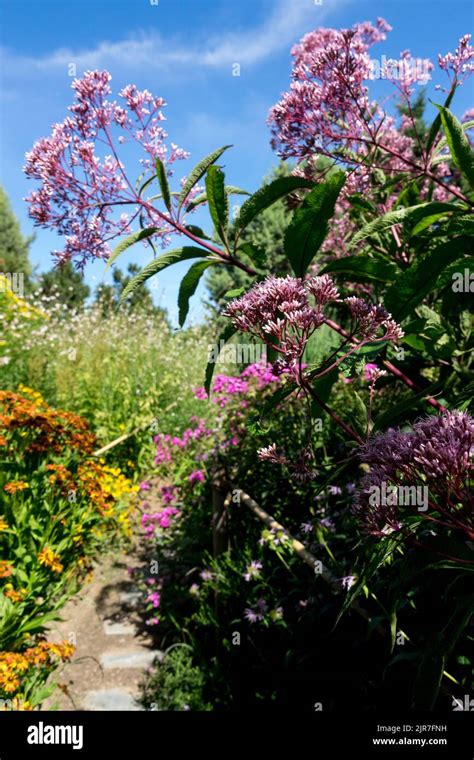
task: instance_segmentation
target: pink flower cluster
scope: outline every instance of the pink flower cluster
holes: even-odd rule
[[[155,464],[168,463],[172,463],[172,447],[176,447],[181,449],[185,449],[191,440],[196,440],[212,434],[212,431],[207,428],[205,420],[192,417],[191,422],[197,423],[194,428],[189,428],[185,430],[181,437],[161,433],[154,437],[154,441],[157,446],[154,462]]]
[[[300,364],[308,339],[324,321],[324,307],[329,303],[340,300],[338,291],[329,275],[310,277],[304,281],[290,276],[279,278],[272,276],[257,284],[241,297],[231,302],[223,313],[232,319],[234,326],[242,332],[246,332],[262,340],[281,355],[273,370],[290,371],[299,376],[301,369]],[[403,332],[383,307],[369,304],[359,298],[349,297],[341,301],[347,305],[355,323],[353,333],[357,333],[361,342],[367,342],[377,340],[397,340],[403,336]],[[384,337],[377,337],[379,329],[384,329]]]
[[[393,130],[393,122],[387,122],[385,116],[379,107],[369,101],[367,88],[364,83],[371,77],[371,64],[368,51],[372,45],[385,39],[386,33],[392,29],[384,19],[378,18],[375,26],[367,22],[356,24],[350,29],[337,30],[320,28],[304,36],[292,51],[294,61],[290,91],[270,110],[269,119],[273,133],[272,145],[282,157],[310,157],[319,152],[334,154],[334,148],[340,144],[351,150],[360,150],[364,142],[376,132],[380,139],[381,133],[388,134]],[[396,134],[389,136],[392,141],[396,140]],[[408,145],[404,140],[403,149]]]
[[[291,52],[294,59],[290,89],[270,111],[268,119],[272,129],[272,146],[282,158],[296,157],[301,163],[293,172],[314,179],[324,178],[324,172],[317,163],[320,155],[351,168],[346,185],[341,192],[336,209],[337,215],[322,249],[338,257],[348,253],[346,243],[353,229],[349,215],[350,205],[347,199],[353,193],[366,193],[375,169],[380,167],[386,175],[410,174],[429,179],[436,177],[436,186],[431,198],[444,202],[452,197],[448,179],[451,173],[448,163],[431,166],[429,178],[426,172],[433,154],[426,154],[424,136],[419,134],[410,103],[415,82],[426,83],[434,66],[428,59],[413,59],[409,50],[402,51],[398,61],[386,60],[380,68],[380,76],[396,87],[405,112],[398,123],[378,103],[370,101],[366,83],[374,77],[369,52],[372,45],[385,39],[385,34],[392,28],[380,17],[374,26],[369,23],[356,24],[350,29],[318,29],[304,36]],[[470,44],[470,35],[465,35],[454,54],[439,56],[439,65],[450,77],[456,87],[474,70],[474,51]],[[380,212],[385,213],[390,210],[398,193],[395,185],[391,194],[384,202]],[[427,180],[426,186],[421,185],[421,198],[426,197],[430,184]]]
[[[326,275],[314,277],[304,282],[291,276],[280,278],[272,276],[255,285],[246,293],[229,304],[222,314],[231,318],[234,325],[239,331],[248,333],[260,339],[282,355],[278,370],[292,369],[301,358],[308,339],[311,335],[324,321],[322,309],[326,304],[338,298],[338,293],[331,279]],[[310,296],[314,296],[315,306],[310,304]]]
[[[167,506],[161,512],[147,513],[143,513],[141,520],[141,525],[145,532],[145,536],[148,540],[153,536],[156,528],[166,529],[171,526],[172,517],[180,514],[180,510],[172,506]]]
[[[81,268],[88,258],[107,258],[110,252],[109,243],[118,236],[131,232],[131,226],[140,214],[145,226],[156,225],[157,219],[152,207],[138,195],[134,182],[129,180],[118,154],[117,145],[128,141],[138,143],[145,152],[146,157],[141,159],[142,171],[154,171],[155,159],[160,158],[164,162],[167,174],[172,175],[171,165],[177,160],[185,158],[189,155],[172,143],[170,152],[165,142],[168,135],[161,125],[165,118],[161,109],[166,105],[164,100],[153,96],[147,90],[139,91],[134,84],[123,88],[119,94],[125,105],[109,100],[111,75],[106,71],[87,71],[82,79],[75,79],[72,84],[75,94],[75,102],[69,109],[71,115],[62,122],[53,125],[51,136],[39,140],[26,155],[25,173],[30,178],[41,181],[40,188],[32,191],[26,200],[29,204],[29,213],[37,225],[54,229],[65,238],[65,250],[53,252],[59,262],[74,259]],[[160,219],[161,237],[164,241],[172,228]],[[116,217],[116,209],[132,205],[131,215],[123,213]]]
[[[456,83],[461,84],[465,78],[474,72],[474,48],[470,45],[471,35],[466,33],[459,41],[459,43],[454,53],[448,53],[442,57],[441,53],[438,57],[438,63],[441,69],[447,73],[450,79],[454,79]]]

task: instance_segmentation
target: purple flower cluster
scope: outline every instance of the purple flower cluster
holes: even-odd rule
[[[351,314],[356,323],[355,332],[362,336],[364,340],[371,341],[376,339],[379,329],[383,328],[385,332],[383,340],[397,341],[403,337],[404,333],[397,323],[392,319],[390,314],[381,306],[371,305],[359,298],[355,297],[349,297],[343,300],[348,307]]]
[[[167,174],[171,176],[171,166],[177,160],[187,158],[188,154],[172,143],[170,152],[164,142],[168,136],[161,124],[165,119],[161,109],[166,105],[164,99],[154,97],[147,90],[139,91],[134,84],[126,87],[118,94],[124,102],[124,106],[109,100],[111,75],[106,71],[88,71],[82,79],[75,79],[72,84],[75,94],[75,103],[69,108],[70,114],[63,122],[53,125],[51,136],[39,140],[27,154],[24,170],[27,177],[41,181],[41,187],[28,195],[29,213],[38,226],[55,229],[66,239],[64,250],[53,252],[59,262],[75,259],[78,266],[82,268],[88,258],[107,258],[110,252],[109,242],[118,236],[131,231],[131,225],[141,213],[144,226],[156,226],[157,219],[152,209],[138,194],[133,182],[128,179],[119,156],[116,143],[135,142],[145,151],[145,158],[141,159],[142,171],[154,171],[155,159],[159,158],[164,162]],[[160,221],[160,235],[164,242],[172,228]],[[116,207],[125,208],[128,204],[133,208],[131,216],[123,213],[117,218],[115,214]],[[116,141],[114,132],[120,132]]]
[[[370,465],[370,471],[361,481],[357,492],[354,510],[367,532],[379,536],[401,529],[403,516],[396,499],[372,499],[370,495],[387,489],[387,484],[397,487],[412,487],[420,485],[428,489],[429,497],[426,511],[418,511],[421,516],[436,523],[462,531],[474,540],[474,519],[469,488],[474,440],[474,419],[465,412],[449,411],[441,415],[418,420],[408,432],[391,429],[373,438],[360,449],[360,457],[363,463]],[[438,517],[434,518],[432,513],[437,513]]]

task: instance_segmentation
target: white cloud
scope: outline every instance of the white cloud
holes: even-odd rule
[[[350,0],[324,0],[324,5],[318,5],[312,0],[275,0],[267,19],[259,27],[237,31],[192,45],[187,42],[165,39],[157,33],[142,33],[116,42],[104,41],[92,49],[61,48],[44,57],[17,56],[3,49],[2,54],[8,64],[17,70],[21,68],[41,71],[59,69],[74,63],[79,73],[87,69],[123,66],[130,68],[138,68],[146,65],[148,69],[159,69],[186,66],[213,68],[236,62],[247,65],[258,63],[292,43],[304,32],[322,23],[329,13]]]

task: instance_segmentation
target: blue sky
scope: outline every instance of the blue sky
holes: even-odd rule
[[[157,0],[76,0],[0,0],[2,64],[0,78],[0,181],[6,189],[26,235],[33,231],[23,198],[33,186],[21,173],[25,153],[38,138],[49,134],[52,123],[63,119],[71,101],[69,65],[75,63],[78,75],[90,68],[106,68],[112,73],[114,93],[130,81],[166,99],[168,106],[165,110],[170,139],[191,152],[191,161],[178,163],[179,174],[188,172],[191,164],[217,147],[230,142],[234,146],[225,156],[227,181],[255,191],[276,160],[269,146],[268,109],[288,86],[290,73],[290,48],[304,33],[319,26],[343,27],[382,16],[394,27],[386,42],[373,47],[371,55],[398,58],[400,51],[409,48],[415,57],[428,57],[435,61],[438,52],[453,51],[460,36],[472,30],[472,3],[461,0],[357,0],[322,0],[321,6],[310,0]],[[175,304],[180,280],[186,264],[164,271],[154,292],[157,299],[175,315]],[[51,267],[50,250],[63,247],[55,234],[39,229],[30,254],[39,272]],[[454,110],[460,114],[473,105],[472,88],[467,84],[459,91]],[[104,263],[97,263],[86,268],[85,278],[92,287],[104,277]],[[136,248],[123,262],[146,263],[151,254],[143,248]],[[202,288],[191,307],[191,319],[200,319]],[[240,63],[240,77],[232,76],[232,64]],[[205,223],[204,215],[192,221]]]

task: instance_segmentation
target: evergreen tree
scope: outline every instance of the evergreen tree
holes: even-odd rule
[[[55,267],[49,271],[40,275],[38,282],[38,288],[41,294],[48,296],[55,295],[67,307],[73,309],[82,308],[90,293],[90,288],[85,284],[82,274],[76,270],[71,262],[66,262],[65,264]]]
[[[24,287],[27,292],[31,287],[31,265],[29,259],[29,247],[34,237],[24,238],[18,220],[13,212],[10,202],[7,195],[2,187],[0,187],[0,272],[6,274],[13,274],[14,273],[23,274]]]

